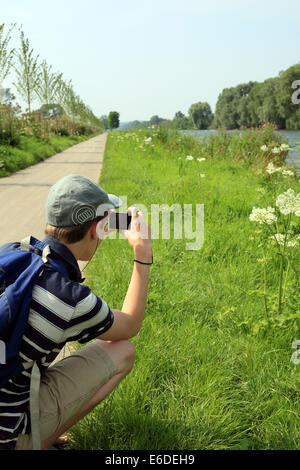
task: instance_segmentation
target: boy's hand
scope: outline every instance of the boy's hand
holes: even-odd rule
[[[113,208],[108,211],[108,215],[98,223],[96,229],[97,237],[101,240],[102,240],[110,233],[114,231],[114,229],[112,229],[108,228],[108,224],[109,216],[110,213],[114,212]]]
[[[132,217],[131,222],[130,229],[124,231],[119,229],[119,232],[124,234],[128,240],[129,244],[133,247],[135,255],[140,261],[145,262],[150,262],[152,258],[152,246],[151,229],[146,223],[141,212],[139,212],[136,207],[131,207],[126,211],[131,213]]]

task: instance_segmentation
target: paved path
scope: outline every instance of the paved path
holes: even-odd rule
[[[104,151],[107,137],[107,132],[78,144],[35,165],[4,178],[0,178],[0,246],[5,243],[13,241],[19,241],[31,234],[39,239],[44,238],[44,230],[46,222],[45,213],[45,207],[50,187],[58,180],[69,174],[81,174],[89,177],[98,183],[102,165]]]
[[[5,243],[13,241],[18,241],[30,235],[43,240],[46,221],[45,214],[45,207],[50,187],[58,180],[69,174],[81,174],[89,177],[98,183],[102,167],[103,157],[107,136],[107,132],[78,144],[35,165],[4,178],[0,178],[0,196],[1,200],[0,209],[0,246]],[[68,343],[58,356],[54,363],[73,352],[72,343]],[[81,270],[87,263],[79,263]]]

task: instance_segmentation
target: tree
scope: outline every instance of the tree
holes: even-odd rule
[[[120,127],[120,129],[124,130],[137,129],[144,128],[148,128],[149,126],[149,121],[143,121],[136,120],[128,122],[122,124]]]
[[[257,83],[251,90],[248,97],[248,107],[251,125],[256,127],[266,122],[272,122],[276,123],[278,127],[282,128],[285,127],[285,120],[280,116],[279,107],[277,101],[277,95],[279,91],[279,77],[268,79],[261,83]]]
[[[293,130],[299,130],[300,128],[300,106],[298,105],[299,106],[295,106],[296,110],[286,121],[286,129]]]
[[[107,115],[103,115],[99,118],[100,120],[100,121],[106,130],[107,128],[108,130],[108,117]]]
[[[176,112],[174,117],[171,123],[171,127],[177,129],[185,130],[186,129],[190,129],[194,127],[193,124],[192,120],[188,117],[184,115],[181,111],[177,111],[179,112]]]
[[[20,111],[20,107],[16,102],[15,104],[16,98],[16,97],[10,90],[10,88],[6,88],[5,90],[4,88],[4,94],[2,103],[7,107],[10,108],[15,108],[15,110],[19,112]]]
[[[5,36],[4,33],[5,24],[0,24],[0,85],[8,75],[13,64],[13,60],[15,52],[15,49],[9,49],[9,43],[11,39],[11,33],[14,28],[16,24],[14,22],[11,26]]]
[[[300,76],[300,62],[279,73],[279,81],[278,92],[276,96],[276,100],[279,114],[286,124],[287,119],[289,123],[294,121],[293,129],[295,129],[295,122],[299,122],[297,116],[295,121],[292,116],[297,114],[299,117],[298,108],[299,106],[292,102],[292,95],[294,90],[292,87],[293,81],[299,80]]]
[[[241,84],[235,87],[228,88],[224,89],[218,97],[215,114],[215,121],[214,119],[215,126],[224,126],[231,130],[243,126],[250,127],[252,116],[249,107],[250,97],[251,91],[256,84],[256,82],[250,82],[245,84]]]
[[[185,117],[183,113],[181,111],[177,111],[179,112],[176,112],[174,117],[173,119],[175,120],[180,119]]]
[[[209,104],[206,102],[197,102],[199,103],[192,104],[189,109],[189,115],[196,129],[207,129],[211,123],[214,117]]]
[[[44,60],[41,65],[41,78],[38,84],[37,89],[37,94],[39,98],[42,105],[48,105],[54,102],[57,89],[59,85],[59,81],[60,81],[62,77],[62,72],[61,74],[53,73],[52,70],[52,66],[47,65],[47,62]]]
[[[18,60],[18,65],[14,67],[16,74],[17,82],[13,84],[22,97],[26,101],[28,108],[28,112],[31,112],[31,105],[37,95],[37,91],[40,84],[41,76],[40,67],[38,61],[39,56],[34,57],[33,53],[33,49],[30,49],[29,40],[25,38],[23,31],[22,30],[20,36],[21,44],[19,52],[17,56]]]
[[[65,114],[64,110],[61,105],[53,103],[48,103],[50,104],[46,104],[42,105],[38,111],[44,115],[42,116],[54,118],[55,117],[61,116]]]
[[[55,101],[63,107],[64,107],[64,104],[67,90],[68,86],[63,79],[61,75],[57,80],[57,84],[55,92]],[[70,79],[69,84],[71,84],[71,80]]]
[[[118,128],[120,123],[119,120],[119,113],[115,111],[111,111],[108,116],[108,127],[110,130]]]
[[[58,94],[60,94],[62,100],[60,104],[65,109],[68,116],[74,119],[80,119],[80,99],[73,89],[72,80],[67,83],[63,82],[64,81],[59,80],[58,90]]]
[[[158,115],[155,115],[151,117],[149,123],[151,125],[156,125],[156,126],[160,124],[160,123],[165,120],[164,119],[159,117]]]

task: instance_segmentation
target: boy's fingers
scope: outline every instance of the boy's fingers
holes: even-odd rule
[[[108,234],[115,231],[116,230],[111,228],[105,227],[104,230],[105,233]]]
[[[127,212],[130,212],[133,218],[136,218],[138,214],[138,209],[136,207],[130,206],[132,207],[128,208]]]

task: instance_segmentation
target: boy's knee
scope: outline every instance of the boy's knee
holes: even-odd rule
[[[124,342],[123,349],[124,347],[124,360],[123,371],[127,374],[132,370],[135,360],[136,353],[135,348],[131,342],[127,340],[123,340]]]
[[[135,360],[135,348],[132,343],[128,340],[123,340],[108,342],[97,339],[97,343],[109,354],[116,366],[116,374],[122,374],[126,375],[132,370]]]

